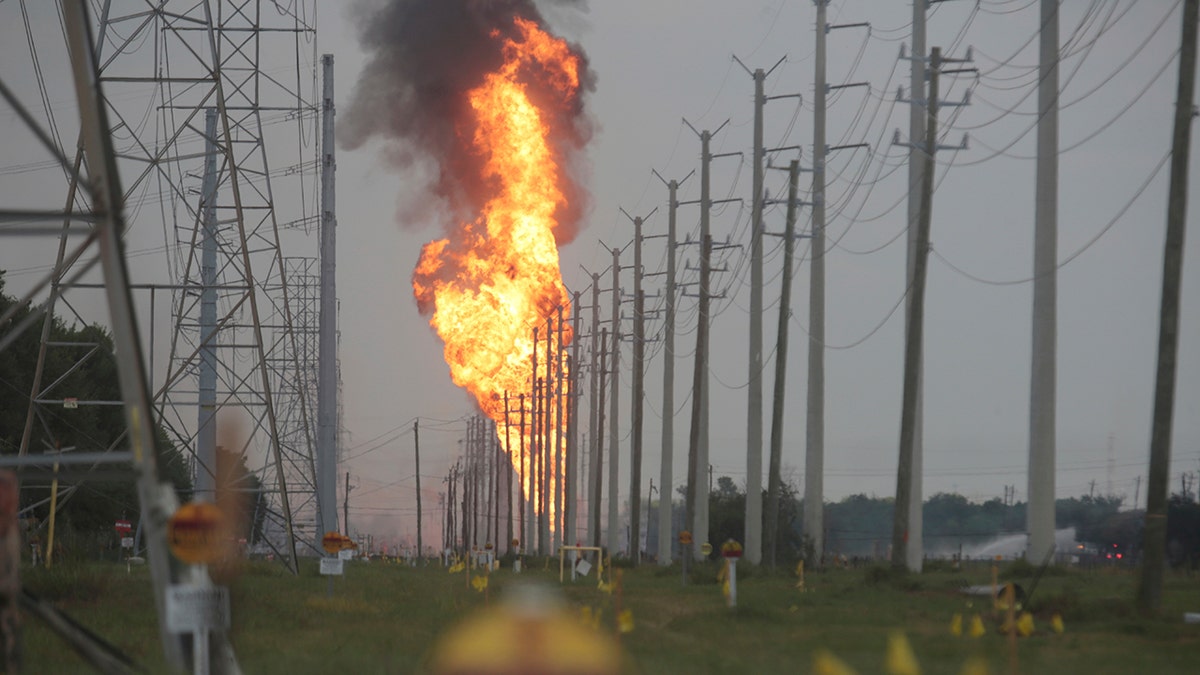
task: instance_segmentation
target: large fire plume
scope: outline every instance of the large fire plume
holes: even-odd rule
[[[439,173],[432,187],[441,200],[437,214],[446,225],[447,235],[424,246],[411,280],[418,307],[444,342],[444,356],[454,382],[472,394],[482,411],[497,424],[503,446],[524,478],[526,495],[532,494],[530,455],[536,446],[550,468],[561,464],[559,435],[566,423],[566,364],[560,348],[573,340],[568,320],[572,310],[559,268],[558,246],[571,239],[585,205],[574,175],[578,154],[588,137],[580,97],[591,85],[582,51],[547,32],[536,9],[527,1],[414,0],[395,2],[389,7],[399,21],[382,21],[403,33],[417,23],[424,29],[410,38],[429,43],[431,53],[455,38],[471,38],[454,54],[430,55],[412,47],[380,48],[360,83],[350,112],[351,146],[373,133],[391,134],[399,141],[392,154],[403,162],[419,162],[415,149],[436,161]],[[382,124],[371,117],[387,99],[389,85],[407,119]],[[539,397],[541,432],[533,434],[534,395]],[[517,423],[522,400],[527,413],[524,429]],[[550,471],[546,493],[554,494],[556,479]],[[373,22],[364,38],[381,31]],[[536,509],[553,509],[539,497]],[[440,25],[448,35],[432,36]]]

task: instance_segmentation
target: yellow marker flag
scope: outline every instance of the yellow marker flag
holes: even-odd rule
[[[581,623],[586,627],[593,629],[598,629],[602,611],[598,608],[594,610],[589,606],[583,606],[581,609]]]
[[[814,675],[856,675],[856,671],[851,668],[844,662],[827,650],[821,649],[814,656],[813,667],[812,671]]]
[[[602,578],[598,584],[598,589],[602,592],[607,594],[611,594],[612,590],[612,584],[604,582]]]
[[[1016,623],[1017,633],[1023,637],[1027,637],[1035,632],[1034,620],[1032,614],[1028,612],[1023,612],[1020,616]]]
[[[450,574],[455,574],[464,571],[465,567],[465,563],[461,561],[456,562],[450,566],[449,571]]]
[[[986,630],[982,621],[979,615],[975,614],[972,618],[968,634],[973,638],[979,638],[986,634]]]
[[[885,671],[891,675],[920,675],[920,669],[915,656],[907,639],[902,632],[897,631],[889,635],[885,666]]]
[[[958,613],[955,613],[952,618],[950,626],[950,631],[953,636],[957,637],[961,637],[963,630],[963,626],[962,615]]]
[[[1051,627],[1053,631],[1057,634],[1062,634],[1064,631],[1064,626],[1063,621],[1061,615],[1056,613],[1052,616],[1051,621]]]
[[[477,591],[482,593],[488,586],[488,578],[485,574],[484,576],[477,576],[472,579],[471,584]]]
[[[965,662],[959,675],[991,675],[986,662],[981,657],[971,657]]]
[[[632,610],[628,609],[624,609],[618,616],[618,628],[621,634],[631,633],[634,628],[634,622]]]

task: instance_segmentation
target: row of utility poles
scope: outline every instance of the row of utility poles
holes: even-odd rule
[[[538,551],[550,541],[545,515],[555,513],[554,545],[564,529],[569,542],[581,520],[593,544],[641,560],[641,473],[644,453],[643,418],[648,313],[643,278],[665,274],[661,333],[663,361],[662,419],[657,561],[670,564],[675,540],[670,503],[674,476],[675,363],[677,303],[680,296],[697,298],[697,317],[685,477],[685,526],[691,529],[697,558],[709,534],[708,498],[703,490],[709,470],[709,355],[712,300],[723,297],[712,291],[713,253],[735,245],[713,242],[711,207],[728,200],[711,199],[711,163],[740,153],[711,153],[711,140],[725,128],[699,130],[684,120],[700,140],[699,200],[681,201],[677,191],[695,172],[677,181],[653,172],[669,191],[666,235],[644,235],[645,217],[628,216],[634,227],[632,266],[621,266],[622,249],[611,247],[610,285],[601,287],[602,273],[591,273],[591,303],[585,307],[575,293],[572,355],[563,354],[561,309],[558,324],[558,356],[552,359],[552,319],[546,324],[546,377],[532,382],[531,480],[519,479],[518,500],[530,502],[518,508],[533,531],[533,513],[538,514]],[[819,566],[823,548],[826,160],[831,151],[861,149],[865,144],[830,146],[826,143],[827,93],[838,88],[866,86],[862,81],[833,86],[826,82],[826,36],[835,29],[868,26],[863,23],[830,26],[825,19],[828,0],[817,0],[813,153],[810,167],[790,161],[787,200],[768,200],[763,186],[768,154],[799,148],[765,148],[763,141],[764,105],[771,100],[799,95],[765,96],[763,84],[772,71],[742,66],[754,81],[750,262],[749,357],[747,367],[747,411],[745,557],[749,562],[774,561],[779,553],[779,508],[791,286],[795,240],[810,238],[809,334],[803,527]],[[908,142],[893,141],[909,148],[908,234],[904,368],[892,564],[919,572],[922,562],[922,387],[925,284],[932,217],[935,156],[939,149],[966,149],[966,138],[952,147],[939,144],[939,109],[970,102],[939,100],[942,77],[972,71],[969,58],[950,58],[935,47],[926,56],[926,10],[930,0],[913,0],[912,47],[900,56],[910,61],[910,96],[897,95],[911,107]],[[1028,506],[1029,557],[1039,561],[1053,551],[1055,483],[1056,221],[1057,208],[1058,2],[1041,1],[1031,378]],[[1165,269],[1159,371],[1147,513],[1164,511],[1170,416],[1176,334],[1171,318],[1177,311],[1188,141],[1195,53],[1196,0],[1185,2],[1179,93]],[[776,343],[765,532],[762,501],[763,235],[783,237],[784,261]],[[621,343],[633,341],[628,542],[621,542],[619,487]],[[666,270],[647,272],[641,263],[644,239],[666,236]],[[687,285],[678,281],[677,247],[699,245],[698,281]],[[678,240],[677,218],[680,206],[699,205],[699,241]],[[786,225],[783,233],[767,233],[762,220],[765,205],[786,204]],[[589,375],[586,443],[575,442],[583,372]],[[1140,600],[1147,606],[1158,604],[1153,573],[1147,574]],[[810,202],[799,201],[799,173],[812,172]],[[513,457],[520,477],[526,448],[503,448],[495,457]],[[603,536],[604,455],[608,452],[607,533]],[[811,206],[811,228],[797,233],[798,208]],[[1160,531],[1147,526],[1147,560],[1154,558]],[[525,439],[526,395],[518,405],[520,432],[502,437]],[[621,307],[626,300],[633,302],[633,326],[627,334]],[[621,271],[632,270],[633,294],[622,295]],[[569,439],[564,449],[545,430],[551,424]],[[610,293],[610,319],[601,320],[602,292]],[[578,348],[585,339],[590,343],[588,364],[581,361]],[[590,308],[589,333],[581,333],[580,316]],[[452,495],[463,470],[456,466],[450,477]],[[567,389],[561,382],[562,363],[570,363]],[[458,532],[467,542],[466,508]],[[583,489],[573,492],[575,475],[581,474]],[[452,521],[447,522],[450,541],[457,535]],[[560,484],[547,476],[564,476],[565,495]]]

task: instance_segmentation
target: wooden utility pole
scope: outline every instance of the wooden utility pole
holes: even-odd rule
[[[629,555],[634,565],[640,564],[641,551],[639,545],[641,533],[641,521],[640,486],[643,450],[645,330],[645,297],[642,287],[643,266],[642,261],[643,227],[644,220],[641,216],[632,219],[635,228],[634,241],[634,309],[631,432],[630,491],[630,530]]]
[[[928,95],[926,105],[928,113],[922,185],[921,207],[916,240],[916,255],[909,294],[909,314],[906,329],[902,410],[896,497],[894,514],[891,564],[895,568],[910,567],[907,554],[910,532],[913,463],[916,434],[923,334],[923,320],[929,239],[938,107],[938,84],[941,61],[941,49],[936,47],[931,50]]]
[[[417,560],[419,561],[423,554],[422,523],[422,507],[421,484],[420,461],[419,434],[419,418],[413,423],[414,441],[417,516]]]
[[[1160,312],[1158,356],[1148,479],[1148,497],[1144,530],[1142,571],[1137,600],[1139,608],[1146,612],[1157,612],[1161,607],[1165,554],[1168,489],[1172,423],[1177,370],[1178,323],[1187,207],[1188,171],[1192,120],[1195,115],[1194,91],[1197,51],[1198,0],[1186,0],[1182,16],[1182,32],[1174,125]]]
[[[644,345],[645,341],[644,318],[644,291],[638,289],[636,293],[635,304],[635,321],[633,350],[634,354],[632,430],[630,481],[630,558],[634,565],[640,564],[641,556],[639,543],[641,534],[641,507],[639,493],[642,463],[644,376]]]
[[[928,66],[926,60],[927,11],[930,0],[912,0],[912,25],[911,29],[909,145],[908,174],[906,277],[908,292],[906,299],[906,322],[911,319],[916,259],[922,254],[917,242],[921,210],[924,206],[924,185],[928,154],[921,154],[926,152]],[[923,554],[923,523],[921,503],[923,494],[923,353],[917,353],[917,387],[915,397],[915,416],[909,475],[908,537],[906,545],[908,570],[921,571]],[[930,148],[936,148],[936,137],[930,140]]]
[[[779,538],[780,493],[782,485],[781,472],[785,390],[788,352],[788,335],[796,218],[798,193],[799,160],[792,160],[789,166],[789,185],[784,238],[784,254],[777,334],[768,479],[768,496],[765,537],[768,561],[772,569],[776,566]]]

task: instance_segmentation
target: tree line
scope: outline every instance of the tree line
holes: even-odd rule
[[[49,326],[48,342],[56,343],[45,350],[42,397],[53,401],[75,399],[80,405],[46,404],[38,407],[30,431],[28,452],[100,452],[126,449],[126,424],[122,405],[91,405],[87,402],[122,401],[112,339],[107,329],[97,324],[69,324],[56,315]],[[136,523],[140,512],[134,480],[92,476],[58,481],[55,546],[68,556],[93,557],[104,555],[119,546],[114,530],[115,521],[127,519]],[[0,352],[0,455],[16,455],[20,450],[41,341],[39,320]],[[43,544],[51,503],[51,480],[43,478],[22,479],[19,514],[29,544]],[[234,503],[233,510],[253,512],[263,506],[260,480],[247,469],[244,458],[222,447],[218,459],[218,485],[236,485],[253,498],[226,500]],[[176,446],[160,424],[155,431],[163,459],[161,469],[184,503],[192,496],[191,453]],[[237,534],[253,541],[262,520],[261,513],[230,514],[245,525]],[[10,310],[17,300],[5,293],[4,271],[0,269],[0,316]],[[33,310],[23,306],[0,331],[1,338],[28,317]]]
[[[926,554],[932,557],[973,556],[991,557],[986,545],[1010,537],[1023,548],[1026,525],[1026,503],[1017,501],[1007,503],[999,497],[977,503],[959,494],[938,492],[927,499],[922,506]],[[1110,495],[1057,498],[1056,503],[1056,528],[1074,528],[1079,549],[1059,553],[1074,553],[1083,561],[1137,562],[1140,555],[1144,509],[1122,510],[1124,498]],[[892,534],[894,498],[855,494],[825,505],[825,538],[827,555],[856,559],[881,559],[887,556]],[[1172,566],[1200,567],[1200,505],[1191,493],[1177,493],[1171,496],[1168,517],[1168,559]],[[731,477],[721,476],[710,493],[710,542],[716,550],[728,538],[744,542],[745,491]],[[785,483],[780,501],[778,565],[793,566],[800,558],[811,559],[812,551],[806,551],[802,520],[803,500],[796,488]],[[645,551],[656,551],[658,501],[650,504]],[[683,524],[683,502],[680,497],[672,502],[676,534]]]

